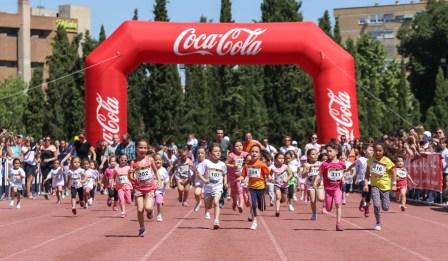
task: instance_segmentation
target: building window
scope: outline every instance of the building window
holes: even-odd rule
[[[18,29],[16,28],[11,28],[4,27],[0,28],[0,35],[4,35],[10,37],[17,37],[18,35]]]
[[[359,25],[368,24],[368,19],[367,19],[364,17],[363,17],[359,19],[358,22]]]
[[[384,23],[384,14],[372,14],[370,15],[369,16],[369,23],[375,24],[379,24]]]
[[[0,67],[8,67],[13,68],[18,67],[17,61],[8,61],[0,60]]]
[[[44,39],[48,38],[51,32],[52,31],[47,30],[31,29],[31,37],[36,37],[42,39]]]
[[[389,22],[393,22],[394,20],[394,15],[391,13],[387,13],[385,14],[384,14],[383,18],[385,23]]]
[[[395,34],[394,30],[390,30],[386,29],[387,30],[380,30],[372,31],[368,32],[369,35],[378,40],[390,39],[394,39],[395,38]]]

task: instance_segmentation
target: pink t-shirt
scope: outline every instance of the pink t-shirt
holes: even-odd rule
[[[155,175],[151,167],[152,165],[153,159],[147,156],[139,161],[136,160],[132,161],[131,166],[132,169],[135,169],[135,178],[132,182],[134,189],[144,193],[151,192],[155,191],[156,187],[155,179]]]
[[[277,187],[282,188],[287,188],[288,186],[288,181],[286,180],[288,177],[288,166],[284,164],[280,167],[277,167],[274,165],[271,166],[271,170],[273,174],[274,181],[274,185]]]
[[[125,166],[121,167],[119,166],[114,169],[115,188],[118,189],[131,189],[133,188],[131,183],[128,178],[128,174],[129,172],[130,166]]]
[[[331,160],[326,160],[328,161],[323,162],[320,167],[320,174],[322,175],[324,183],[324,189],[327,190],[336,190],[342,186],[343,180],[343,171],[345,168],[345,164],[343,161],[333,162],[329,161]]]
[[[104,172],[104,184],[105,188],[113,188],[114,184],[114,168],[108,167]]]
[[[234,165],[236,165],[236,167],[228,167],[227,170],[228,175],[230,180],[233,180],[240,176],[241,176],[241,171],[244,164],[244,159],[248,154],[249,153],[245,152],[244,151],[239,154],[236,153],[232,151],[228,156],[228,163]]]

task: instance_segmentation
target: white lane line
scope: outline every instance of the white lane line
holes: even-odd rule
[[[271,230],[270,229],[267,225],[262,216],[258,217],[260,218],[262,224],[266,230],[268,235],[276,250],[280,258],[280,260],[285,261],[287,261],[288,260],[285,254],[281,248],[278,242],[273,235]]]
[[[110,219],[111,218],[119,215],[122,213],[118,213],[106,219],[99,220],[95,222],[78,228],[70,232],[65,233],[58,236],[42,242],[41,243],[28,248],[26,248],[7,256],[0,259],[0,261],[6,260],[31,250],[37,249],[52,242],[68,236],[95,225]]]
[[[426,219],[416,216],[411,215],[406,213],[403,214],[403,215],[419,220],[433,224],[441,226],[445,228],[448,228],[448,225],[435,221],[430,220]]]
[[[403,250],[414,256],[426,261],[431,261],[433,260],[429,258],[425,256],[424,256],[417,252],[405,247],[398,244],[385,237],[381,236],[378,234],[368,230],[362,230],[365,232],[369,234],[378,238],[379,239],[389,243],[390,244],[395,247]],[[364,229],[356,224],[344,219],[341,219],[345,222],[359,229]],[[333,214],[330,215],[334,216]]]
[[[193,209],[191,209],[182,219],[178,221],[172,229],[155,245],[140,259],[141,261],[146,260],[148,260],[151,255],[170,237],[174,232],[184,221],[193,211]]]

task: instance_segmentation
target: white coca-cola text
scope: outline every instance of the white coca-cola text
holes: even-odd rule
[[[102,128],[102,135],[104,140],[109,144],[113,144],[113,135],[118,134],[120,130],[119,123],[119,101],[115,98],[108,97],[104,100],[101,95],[97,93],[97,97],[96,99],[97,103],[96,116],[97,121]]]
[[[353,140],[354,138],[353,124],[351,108],[351,101],[350,96],[347,92],[339,91],[337,95],[330,89],[327,88],[328,92],[329,101],[328,106],[330,116],[335,120],[336,124],[337,132],[339,135],[338,139],[342,135],[346,136],[348,140]]]
[[[234,28],[222,34],[196,34],[196,28],[188,28],[180,33],[176,39],[173,46],[173,50],[176,55],[182,56],[194,54],[209,55],[213,55],[215,54],[219,56],[230,55],[257,55],[262,49],[262,41],[256,39],[258,36],[264,33],[267,29],[263,29],[259,28],[252,30],[245,28]]]

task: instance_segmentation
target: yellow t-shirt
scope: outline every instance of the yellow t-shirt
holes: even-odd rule
[[[370,169],[371,186],[376,187],[383,191],[388,191],[392,189],[392,180],[394,164],[388,157],[383,156],[380,161],[376,160],[377,159],[372,158],[367,161],[367,167],[369,171]]]

